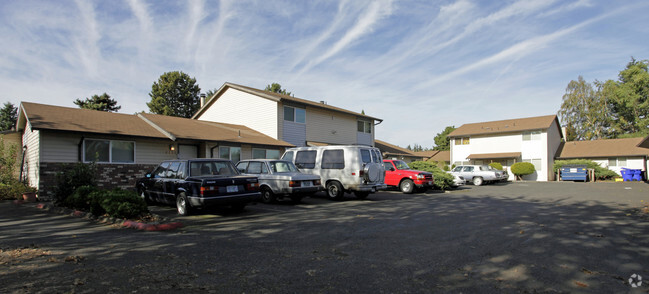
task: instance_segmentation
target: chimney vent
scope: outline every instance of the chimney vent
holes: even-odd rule
[[[201,93],[200,96],[200,106],[203,107],[206,101],[206,95],[205,93]]]

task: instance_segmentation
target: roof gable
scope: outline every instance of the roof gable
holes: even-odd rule
[[[207,99],[209,99],[192,117],[192,119],[197,119],[229,88],[235,89],[241,91],[263,98],[279,102],[289,102],[336,112],[348,114],[363,118],[380,121],[382,121],[382,119],[377,118],[326,104],[309,100],[262,90],[227,82],[212,96]]]
[[[602,140],[580,141],[573,141],[562,143],[558,150],[556,158],[560,159],[581,158],[594,158],[626,156],[645,156],[649,155],[649,150],[638,146],[645,138],[638,138],[608,139]]]
[[[495,121],[464,124],[449,134],[448,137],[453,137],[475,135],[482,135],[506,133],[549,129],[552,125],[552,123],[556,121],[557,129],[560,125],[556,115],[548,115],[546,116],[541,116],[535,117],[514,119]]]

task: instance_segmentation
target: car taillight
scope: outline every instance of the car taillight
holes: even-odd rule
[[[364,170],[360,170],[359,173],[359,177],[363,177],[364,175]]]
[[[258,190],[259,188],[259,183],[257,182],[255,183],[249,183],[246,185],[246,189],[249,190]]]
[[[200,192],[201,196],[202,196],[206,194],[206,192],[211,191],[217,190],[218,192],[218,186],[208,186],[206,187],[200,187]]]
[[[321,185],[321,180],[315,180],[314,183],[315,186]]]
[[[302,184],[298,181],[289,181],[289,187],[300,187],[301,185]]]

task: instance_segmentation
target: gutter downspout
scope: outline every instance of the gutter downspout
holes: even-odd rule
[[[25,144],[22,149],[22,157],[21,162],[20,173],[19,180],[24,183],[23,178],[24,165],[24,161],[26,153],[27,147]]]

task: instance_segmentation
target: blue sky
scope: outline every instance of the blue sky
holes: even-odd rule
[[[475,122],[554,114],[558,111],[567,83],[581,75],[588,81],[614,79],[632,57],[649,60],[649,1],[542,0],[538,1],[361,1],[136,1],[1,1],[0,6],[0,103],[25,101],[74,107],[73,100],[107,92],[122,106],[121,113],[146,112],[152,83],[164,72],[180,70],[195,78],[203,91],[220,87],[225,81],[263,89],[267,84],[278,82],[297,97],[318,101],[385,119],[376,129],[376,138],[404,147],[411,144],[433,147],[433,137],[447,126]]]

